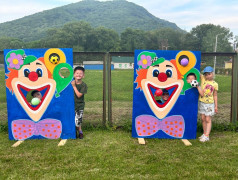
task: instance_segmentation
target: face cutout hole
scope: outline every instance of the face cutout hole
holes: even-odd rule
[[[189,57],[185,55],[183,55],[179,57],[178,61],[180,65],[186,67],[189,63]]]
[[[49,60],[52,64],[58,64],[60,61],[60,56],[56,53],[52,53],[51,55],[50,53]]]
[[[194,80],[197,80],[197,78],[195,74],[193,73],[189,73],[186,78],[187,83],[191,84],[190,83]]]
[[[59,76],[62,78],[67,78],[70,74],[70,73],[69,69],[68,69],[64,67],[60,69],[59,72]]]
[[[33,107],[35,107],[39,105],[43,98],[47,90],[48,89],[44,89],[40,91],[38,90],[31,90],[27,92],[26,97],[27,102],[29,102],[29,104]]]
[[[169,92],[174,90],[170,89],[172,90],[162,89],[160,90],[162,91],[160,96],[157,96],[155,92],[155,97],[154,95],[156,102],[157,100],[157,103],[161,104],[161,105],[165,103],[166,103],[166,100],[167,102],[169,98],[171,93]]]

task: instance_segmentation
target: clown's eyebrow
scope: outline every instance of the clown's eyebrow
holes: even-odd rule
[[[36,65],[43,65],[40,63],[36,63]]]
[[[171,65],[166,65],[166,67],[172,67],[173,68]]]
[[[158,65],[154,65],[153,67],[157,66],[158,67],[160,66]]]

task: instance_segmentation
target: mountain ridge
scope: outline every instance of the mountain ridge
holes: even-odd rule
[[[96,27],[103,26],[107,28],[112,29],[119,33],[123,32],[127,28],[138,29],[147,31],[166,27],[182,31],[176,24],[167,21],[156,17],[150,13],[143,7],[127,1],[123,0],[105,1],[103,2],[91,0],[82,1],[55,8],[48,10],[46,10],[11,21],[6,22],[0,24],[0,36],[6,36],[13,37],[21,39],[25,41],[31,41],[40,39],[44,37],[48,29],[57,27],[61,27],[65,24],[71,22],[84,21],[90,23],[92,27]]]

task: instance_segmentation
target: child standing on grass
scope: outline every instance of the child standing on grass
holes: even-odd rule
[[[203,71],[203,75],[201,75],[201,87],[202,91],[203,92],[199,91],[199,98],[198,111],[201,115],[203,129],[203,133],[202,136],[199,137],[200,141],[203,142],[209,141],[209,136],[211,129],[212,125],[211,118],[214,114],[218,112],[217,98],[218,84],[214,81],[214,77],[213,68],[209,66],[207,66]]]
[[[78,131],[80,140],[81,139],[83,139],[83,134],[81,124],[82,124],[84,108],[85,107],[84,94],[88,93],[87,92],[87,84],[82,81],[83,77],[84,79],[84,74],[85,70],[83,67],[77,66],[74,70],[74,79],[71,83],[73,87],[74,91],[75,109],[75,117],[76,133],[77,136],[77,131]]]

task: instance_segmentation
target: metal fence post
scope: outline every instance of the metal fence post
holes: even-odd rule
[[[112,98],[111,93],[112,95],[111,86],[111,55],[110,53],[106,53],[108,54],[107,63],[107,69],[108,67],[107,71],[108,77],[107,76],[108,80],[108,120],[109,126],[112,126],[113,125],[112,116]]]
[[[233,56],[232,63],[232,93],[231,98],[232,102],[231,111],[231,121],[234,125],[235,124],[237,123],[238,115],[238,109],[237,111],[238,105],[238,59],[237,54]]]
[[[106,84],[107,80],[106,78],[107,76],[107,67],[106,69],[107,65],[108,53],[106,53],[104,54],[103,65],[103,111],[102,124],[105,128],[106,124],[106,98],[107,86],[107,82]]]

